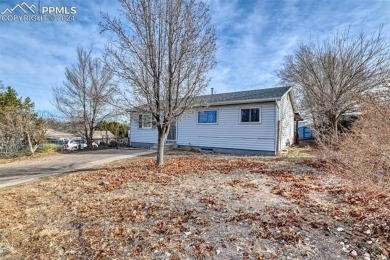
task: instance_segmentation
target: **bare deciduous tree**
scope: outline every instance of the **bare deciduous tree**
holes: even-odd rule
[[[300,45],[294,55],[287,57],[283,67],[277,73],[283,84],[294,86],[302,109],[309,114],[317,130],[327,129],[329,134],[337,138],[339,121],[341,116],[347,113],[360,111],[359,96],[366,94],[383,86],[390,68],[389,43],[380,30],[371,36],[363,33],[353,37],[348,30],[338,33],[322,42],[315,42]]]
[[[0,154],[14,156],[24,153],[26,146],[30,154],[34,154],[37,149],[44,139],[45,130],[45,121],[34,112],[34,104],[30,98],[19,98],[17,93],[13,88],[9,87],[4,91],[0,81]]]
[[[0,122],[0,139],[4,141],[9,144],[13,142],[17,143],[21,141],[28,149],[29,154],[34,154],[39,146],[44,140],[45,130],[45,123],[43,119],[37,117],[33,112],[27,111],[23,109],[17,108],[18,109],[9,110],[0,112],[0,116],[2,119]],[[14,155],[19,155],[15,150],[16,154]]]
[[[62,86],[53,89],[53,95],[54,97],[53,104],[62,115],[71,123],[79,125],[78,129],[86,139],[88,147],[92,147],[92,138],[94,129],[98,123],[104,120],[110,115],[110,111],[108,105],[115,91],[115,86],[113,83],[113,72],[98,59],[91,56],[92,55],[81,47],[77,49],[77,63],[66,68],[65,73],[66,80]]]
[[[128,105],[140,112],[150,114],[155,122],[158,132],[158,148],[157,163],[160,167],[163,163],[164,143],[171,124],[177,120],[183,113],[194,106],[194,98],[202,93],[209,83],[207,72],[215,66],[216,39],[214,30],[211,25],[209,11],[205,3],[193,0],[119,0],[123,8],[122,15],[126,18],[123,22],[116,18],[111,18],[108,14],[104,14],[105,23],[102,24],[103,30],[109,31],[114,34],[115,39],[109,43],[106,53],[106,60],[112,70],[129,84],[134,98]]]

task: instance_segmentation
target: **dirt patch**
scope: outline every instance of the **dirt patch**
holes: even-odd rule
[[[328,174],[320,167],[314,167],[311,161],[297,162],[289,160],[269,159],[264,160],[260,157],[230,157],[199,155],[168,156],[164,168],[154,167],[154,159],[142,158],[113,163],[101,170],[55,177],[0,192],[2,199],[0,206],[0,257],[7,259],[21,258],[26,259],[66,258],[71,259],[110,259],[114,258],[151,259],[206,259],[210,258],[221,259],[336,259],[358,258],[385,259],[389,256],[390,194],[370,193],[356,190],[343,180]]]

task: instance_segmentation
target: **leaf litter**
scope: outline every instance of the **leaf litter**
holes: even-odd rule
[[[390,197],[388,193],[367,191],[357,188],[330,172],[323,161],[307,160],[302,162],[258,157],[235,157],[208,155],[188,155],[184,156],[168,156],[163,168],[156,167],[152,158],[140,158],[112,163],[101,169],[93,172],[81,172],[53,177],[1,191],[0,216],[0,258],[9,259],[288,259],[388,259],[390,252]]]

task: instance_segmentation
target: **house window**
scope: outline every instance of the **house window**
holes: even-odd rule
[[[204,111],[198,112],[198,123],[201,124],[213,124],[217,123],[217,111],[215,110],[211,110],[209,111]]]
[[[152,128],[152,116],[149,114],[143,114],[139,115],[139,128]]]
[[[241,122],[245,123],[248,122],[260,122],[260,108],[250,108],[248,109],[241,109]]]

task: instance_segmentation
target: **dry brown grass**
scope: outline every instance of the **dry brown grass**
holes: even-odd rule
[[[288,147],[287,152],[284,156],[288,158],[297,159],[311,159],[315,158],[319,148],[318,147],[315,141],[310,140],[308,141],[300,141],[300,144],[297,146]]]
[[[342,179],[326,173],[328,165],[323,161],[295,161],[279,159],[263,160],[258,157],[230,157],[210,155],[188,155],[184,156],[169,156],[164,167],[160,169],[154,166],[154,159],[144,158],[113,163],[103,169],[93,172],[82,172],[54,177],[1,191],[0,216],[0,259],[171,259],[272,259],[301,258],[320,259],[347,258],[355,252],[360,259],[368,254],[374,259],[386,259],[390,253],[390,194],[383,192],[366,192],[355,188]],[[344,231],[337,231],[341,226]]]
[[[337,153],[337,160],[339,163],[339,172],[358,185],[367,189],[378,190],[383,190],[390,191],[390,105],[378,105],[366,104],[364,112],[353,126],[352,131],[344,135],[343,140],[339,145],[339,149]]]

